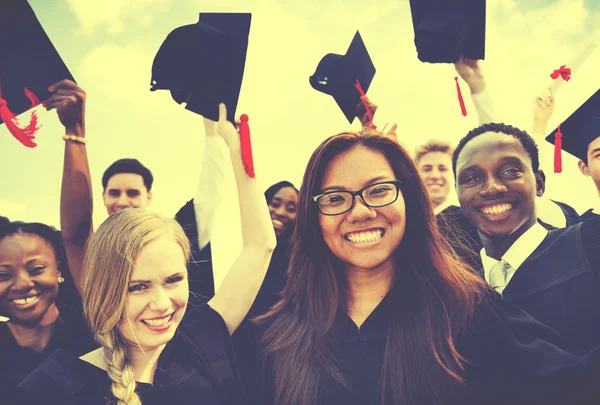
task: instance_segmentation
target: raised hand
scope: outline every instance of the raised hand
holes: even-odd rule
[[[547,89],[544,94],[535,97],[532,103],[532,114],[533,122],[532,133],[538,135],[545,135],[547,125],[554,111],[555,101],[553,97]]]
[[[365,101],[371,113],[371,117],[374,117],[375,113],[379,107],[371,102],[367,96],[361,96],[361,101],[357,105],[357,115],[363,127],[370,127],[371,123],[369,115],[365,106]]]
[[[486,89],[486,84],[483,69],[483,61],[465,58],[461,56],[461,58],[455,64],[456,71],[459,75],[468,85],[471,91],[471,94],[476,94],[481,92]]]
[[[230,150],[233,148],[239,148],[240,144],[239,135],[237,130],[232,123],[227,120],[227,108],[222,102],[219,106],[219,119],[217,125],[217,131],[218,135],[222,137]]]
[[[77,134],[79,136],[84,136],[85,116],[85,108],[86,94],[77,84],[70,80],[66,79],[52,85],[49,89],[53,94],[50,98],[43,103],[47,111],[55,109],[61,122],[65,128],[67,133]]]

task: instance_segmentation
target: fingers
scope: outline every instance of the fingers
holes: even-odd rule
[[[219,121],[227,121],[227,109],[224,103],[220,103],[219,106]]]
[[[81,90],[79,86],[75,83],[72,81],[68,79],[64,79],[50,86],[49,89],[50,91],[54,91],[57,89]]]
[[[70,104],[78,104],[78,98],[73,95],[54,95],[47,99],[43,104],[46,110],[50,110],[54,108],[58,108],[60,109],[65,107]]]

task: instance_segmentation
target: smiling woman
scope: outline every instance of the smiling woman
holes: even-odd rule
[[[0,225],[0,315],[7,317],[10,321],[0,324],[0,363],[12,367],[0,366],[0,390],[5,400],[13,399],[15,387],[60,345],[76,355],[82,354],[96,346],[83,318],[80,299],[70,278],[59,232],[48,226],[40,223],[8,222]]]
[[[280,300],[268,314],[258,318],[264,355],[258,391],[252,403],[264,405],[276,404],[315,405],[325,404],[438,405],[550,403],[594,403],[596,384],[588,369],[566,367],[579,359],[553,345],[562,342],[554,333],[514,306],[497,299],[485,285],[481,278],[455,257],[439,234],[428,195],[412,159],[398,143],[380,133],[368,130],[360,133],[347,132],[325,139],[311,156],[303,180],[287,281]]]

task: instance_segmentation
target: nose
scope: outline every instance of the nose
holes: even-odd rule
[[[440,172],[438,169],[431,169],[433,170],[429,173],[429,177],[432,179],[439,179],[441,177]]]
[[[278,217],[285,217],[287,212],[287,210],[282,206],[281,206],[274,210],[275,215]]]
[[[374,219],[377,215],[376,211],[374,208],[367,206],[359,196],[354,196],[354,205],[348,213],[347,220],[352,223],[365,221]]]
[[[129,199],[125,194],[121,194],[117,201],[117,205],[120,206],[128,206],[129,204]]]
[[[16,279],[12,287],[12,290],[16,292],[26,292],[34,288],[35,285],[32,279],[26,274],[22,275],[17,275]]]
[[[483,184],[481,189],[479,192],[480,196],[490,198],[495,198],[502,194],[507,192],[507,187],[502,183],[493,178],[488,178],[488,180]]]
[[[152,297],[149,306],[151,310],[159,312],[164,312],[168,310],[171,306],[171,298],[169,292],[163,287],[165,286],[161,286],[156,288],[152,294]]]

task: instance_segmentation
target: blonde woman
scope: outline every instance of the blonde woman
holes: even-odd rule
[[[268,209],[256,181],[245,174],[236,130],[226,119],[226,107],[221,104],[218,131],[229,147],[239,194],[242,225],[243,248],[215,296],[206,305],[195,308],[185,315],[188,298],[188,286],[186,264],[190,249],[188,239],[177,222],[141,209],[127,209],[112,215],[103,223],[89,241],[83,264],[82,291],[85,316],[102,347],[77,359],[58,351],[22,384],[25,392],[23,402],[30,404],[112,404],[121,405],[176,404],[215,405],[244,403],[229,338],[244,318],[253,302],[265,275],[276,240]]]

